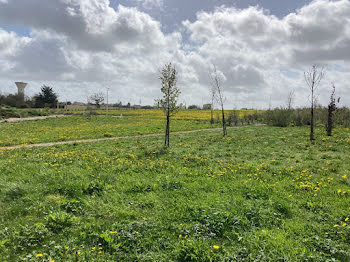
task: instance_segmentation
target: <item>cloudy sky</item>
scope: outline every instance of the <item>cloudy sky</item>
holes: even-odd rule
[[[26,94],[30,96],[38,92],[42,84],[50,85],[56,90],[61,101],[86,101],[87,97],[96,92],[105,92],[105,87],[110,87],[110,102],[153,104],[154,99],[160,96],[159,71],[166,62],[173,61],[179,73],[178,85],[182,92],[180,100],[188,105],[209,102],[210,71],[215,64],[221,76],[226,98],[226,108],[238,108],[245,107],[266,108],[271,100],[272,107],[285,105],[287,95],[291,90],[295,90],[297,107],[305,105],[308,100],[308,90],[303,79],[303,73],[314,63],[325,67],[326,77],[318,91],[320,103],[326,105],[331,89],[331,82],[335,85],[344,105],[350,106],[350,0],[296,0],[290,1],[272,0],[51,0],[0,0],[0,93],[16,93],[14,81],[24,81],[29,83]]]

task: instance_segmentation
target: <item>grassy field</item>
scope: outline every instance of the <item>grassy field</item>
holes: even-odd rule
[[[128,136],[153,133],[163,132],[164,126],[164,119],[157,116],[157,112],[152,114],[123,114],[123,117],[116,117],[112,115],[107,116],[103,115],[95,115],[91,116],[75,115],[61,118],[13,123],[0,123],[0,146],[4,146],[24,144],[28,144],[71,140],[120,136]],[[209,120],[193,120],[177,118],[172,121],[172,131],[200,129],[205,128],[218,127],[218,125],[210,125]]]
[[[128,136],[163,132],[164,126],[165,125],[163,112],[160,110],[110,110],[107,116],[103,114],[107,111],[97,111],[98,115],[73,115],[62,118],[13,123],[0,123],[0,147],[13,145],[30,144],[50,142],[64,141],[80,139],[101,138],[105,137]],[[185,110],[178,113],[171,122],[171,131],[180,131],[219,127],[219,124],[210,125],[210,111],[200,110]],[[240,115],[252,114],[257,111],[251,110],[239,110]],[[218,116],[220,111],[216,111],[214,115]]]
[[[214,131],[170,136],[172,146],[168,152],[162,148],[163,137],[154,137],[43,148],[0,151],[0,261],[226,261],[350,261],[350,133],[348,129],[337,128],[333,137],[323,136],[323,129],[317,129],[317,140],[313,145],[308,140],[308,129],[303,127],[280,128],[261,126],[230,129],[226,138],[222,138],[220,131]],[[25,122],[28,127],[33,123]]]

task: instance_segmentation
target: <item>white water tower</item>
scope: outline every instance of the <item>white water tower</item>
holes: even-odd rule
[[[18,95],[24,98],[24,90],[27,85],[27,83],[21,82],[15,82],[16,85],[18,89]]]

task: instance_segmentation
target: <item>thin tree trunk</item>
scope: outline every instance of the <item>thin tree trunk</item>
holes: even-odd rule
[[[168,121],[166,120],[165,136],[165,138],[164,146],[167,146],[167,142],[168,128]],[[167,114],[167,118],[168,120],[168,116]]]
[[[213,124],[214,124],[213,111],[213,109],[211,109],[211,119],[210,123]]]
[[[167,115],[166,126],[165,141],[165,146],[168,147],[170,146],[170,142],[169,144],[170,140],[169,138],[170,136],[170,117],[168,112]]]
[[[168,125],[168,141],[167,142],[169,148],[170,146],[170,118],[169,116]]]
[[[222,108],[222,117],[223,131],[223,136],[226,136],[227,135],[226,124],[224,110],[223,105]]]
[[[332,136],[333,122],[333,114],[331,106],[329,106],[328,109],[328,119],[327,130],[327,134],[328,136]]]
[[[167,112],[166,129],[165,146],[169,148],[170,146],[169,141],[170,139],[169,140],[170,134],[170,127],[169,129],[170,121],[170,110],[169,106],[170,100],[169,102],[170,92],[170,86],[168,86],[168,90],[167,103]]]
[[[310,131],[310,141],[316,140],[314,138],[314,107],[312,104],[311,112],[311,116]]]

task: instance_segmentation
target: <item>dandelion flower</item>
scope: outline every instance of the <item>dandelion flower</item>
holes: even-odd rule
[[[216,249],[216,250],[220,248],[218,245],[214,245],[213,248]]]
[[[336,224],[332,227],[338,227],[340,225]]]
[[[349,218],[348,216],[345,220],[346,223],[349,219]]]
[[[40,258],[44,256],[42,255],[44,254],[40,253],[35,256],[38,258]]]

